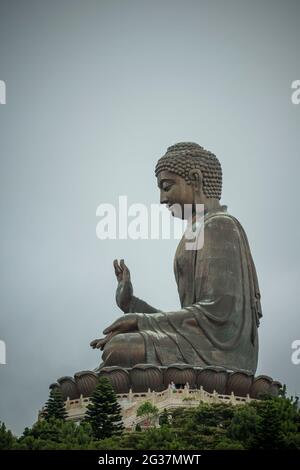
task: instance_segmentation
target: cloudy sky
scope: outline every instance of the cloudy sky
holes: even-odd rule
[[[241,222],[246,230],[258,273],[262,295],[263,317],[260,329],[260,352],[258,373],[269,375],[286,383],[290,394],[300,393],[300,365],[293,365],[291,343],[300,338],[299,291],[300,258],[299,253],[300,225],[297,210],[299,184],[300,106],[291,102],[291,83],[300,78],[299,50],[300,30],[300,1],[248,0],[70,0],[40,1],[0,0],[0,79],[7,83],[7,103],[0,106],[1,182],[1,227],[0,340],[6,341],[7,365],[0,365],[0,417],[16,434],[35,421],[38,410],[48,398],[48,385],[59,377],[95,367],[100,361],[100,354],[88,346],[120,313],[114,301],[116,283],[112,267],[112,259],[124,257],[130,267],[135,294],[165,311],[180,308],[173,272],[173,257],[178,242],[174,240],[100,240],[96,237],[97,207],[103,202],[117,204],[119,195],[126,195],[130,204],[137,202],[148,205],[157,202],[159,195],[154,176],[155,163],[168,146],[180,141],[195,141],[217,154],[222,164],[224,177],[223,203]]]

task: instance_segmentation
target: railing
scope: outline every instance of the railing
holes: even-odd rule
[[[215,391],[212,393],[207,392],[201,387],[198,389],[190,389],[188,384],[182,389],[173,389],[170,385],[166,390],[159,392],[149,390],[143,393],[135,393],[131,390],[126,394],[117,394],[117,399],[121,406],[123,420],[126,428],[129,428],[141,420],[136,418],[136,412],[139,406],[145,401],[149,401],[159,409],[178,407],[193,407],[198,406],[199,402],[210,403],[208,404],[219,403],[224,403],[234,405],[239,405],[251,402],[252,400],[248,394],[246,397],[235,396],[233,392],[229,395],[219,394]],[[75,399],[71,400],[68,398],[65,403],[68,419],[73,420],[81,420],[85,413],[86,408],[91,401],[91,397],[84,397],[81,395],[79,399]],[[38,415],[42,417],[42,409]]]
[[[201,387],[198,389],[190,389],[187,385],[182,389],[172,389],[170,385],[166,390],[160,392],[150,391],[142,393],[135,393],[131,390],[126,394],[117,394],[118,401],[122,406],[124,418],[127,414],[132,414],[134,410],[138,407],[141,402],[149,401],[154,405],[158,405],[166,401],[189,403],[193,401],[201,401],[211,403],[220,403],[225,402],[235,405],[249,402],[252,400],[248,395],[245,397],[241,397],[235,396],[233,392],[229,395],[219,394],[215,391],[212,393],[207,392]],[[65,403],[67,411],[77,408],[86,408],[90,401],[90,397],[85,397],[81,396],[79,399],[71,400],[68,398]]]

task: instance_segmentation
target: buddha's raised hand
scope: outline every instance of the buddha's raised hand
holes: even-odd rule
[[[129,268],[125,264],[123,259],[121,259],[119,264],[116,258],[113,263],[114,268],[116,277],[118,282],[118,285],[116,291],[116,301],[118,306],[124,313],[128,313],[130,308],[130,304],[133,296],[133,287],[131,281]]]

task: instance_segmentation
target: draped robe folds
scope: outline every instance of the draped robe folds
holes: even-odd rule
[[[222,206],[217,212],[212,211],[205,214],[202,227],[197,233],[197,237],[201,236],[201,230],[204,230],[204,243],[202,248],[197,250],[186,250],[187,239],[185,233],[178,246],[174,261],[174,271],[181,303],[181,310],[170,312],[161,312],[140,299],[134,297],[129,311],[137,313],[138,321],[138,330],[144,339],[146,354],[146,363],[165,366],[170,364],[179,363],[201,366],[221,366],[231,370],[244,370],[254,374],[257,368],[258,348],[258,328],[261,315],[260,296],[256,272],[246,235],[238,220],[228,214],[226,206]]]

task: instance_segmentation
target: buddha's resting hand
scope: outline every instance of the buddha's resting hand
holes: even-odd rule
[[[148,317],[154,319],[158,322],[161,320],[163,320],[169,316],[175,320],[184,328],[193,329],[197,326],[197,322],[193,315],[189,313],[189,309],[183,309],[174,312],[162,313],[153,313],[149,315],[147,314],[131,313],[121,317],[104,330],[103,332],[106,336],[104,338],[98,339],[93,340],[90,344],[91,348],[103,350],[105,346],[115,335],[137,331],[139,331],[138,319],[141,318],[147,319]]]
[[[131,281],[129,268],[125,264],[123,259],[121,259],[119,264],[116,258],[113,263],[116,277],[118,282],[116,293],[116,301],[118,306],[124,313],[128,313],[130,309],[130,304],[132,300],[133,296],[133,287]]]
[[[128,314],[125,316],[118,319],[111,325],[102,332],[107,336],[101,339],[96,339],[91,342],[90,345],[93,349],[97,348],[103,350],[104,347],[112,338],[114,336],[121,333],[125,333],[135,331],[137,331],[138,326],[137,319],[137,314]]]

